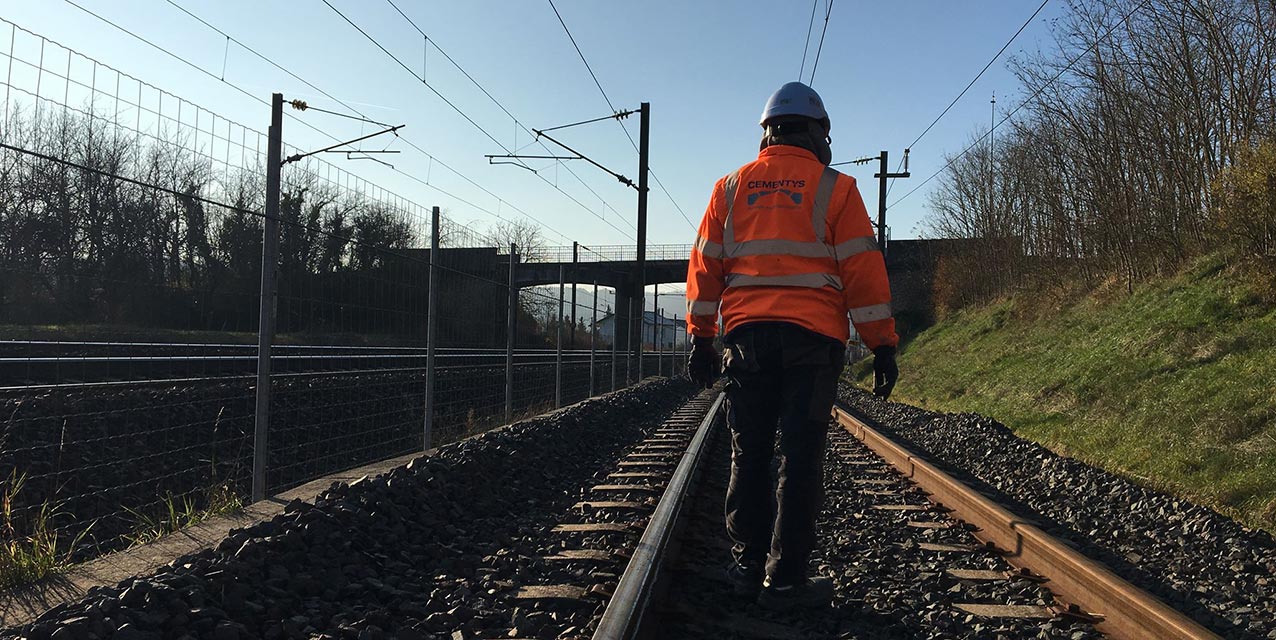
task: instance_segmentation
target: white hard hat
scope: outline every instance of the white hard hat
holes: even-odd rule
[[[765,126],[768,121],[776,117],[785,116],[803,116],[828,123],[828,115],[819,94],[812,88],[800,82],[794,81],[785,84],[769,97],[758,124]]]

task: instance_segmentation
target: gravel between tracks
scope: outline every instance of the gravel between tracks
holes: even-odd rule
[[[970,545],[975,541],[961,528],[926,529],[907,525],[910,520],[954,524],[940,513],[928,511],[892,511],[872,509],[875,504],[927,504],[923,495],[845,431],[833,425],[825,458],[825,506],[819,521],[820,544],[811,562],[814,572],[835,579],[835,607],[804,613],[773,613],[731,595],[722,574],[730,558],[723,522],[722,507],[729,470],[729,448],[725,434],[719,434],[712,460],[688,518],[679,561],[675,570],[659,637],[674,640],[698,638],[856,639],[987,638],[1057,638],[1076,640],[1101,637],[1087,625],[1057,620],[1000,619],[974,617],[952,606],[959,603],[1041,605],[1051,601],[1049,592],[1029,581],[978,582],[955,579],[944,572],[948,569],[1010,570],[1001,559],[981,550],[966,553],[923,550],[920,543]],[[865,484],[885,480],[890,484]]]
[[[1229,640],[1276,639],[1276,540],[1266,532],[1251,530],[1210,509],[1137,484],[1051,451],[1018,437],[1000,422],[975,414],[941,414],[898,403],[887,403],[849,385],[842,387],[842,399],[880,425],[886,433],[932,461],[938,461],[966,481],[974,477],[1006,499],[1019,515],[1037,519],[1049,533],[1075,544],[1082,551]]]
[[[293,502],[281,517],[229,535],[217,548],[181,558],[153,575],[94,590],[82,601],[53,610],[29,627],[0,631],[0,638],[26,637],[35,640],[206,638],[225,640],[264,638],[447,639],[504,636],[514,625],[513,607],[498,603],[526,577],[526,556],[535,549],[546,527],[578,499],[581,487],[691,396],[693,391],[686,382],[658,380],[441,448],[437,455],[418,459],[385,475],[331,487],[312,504]]]

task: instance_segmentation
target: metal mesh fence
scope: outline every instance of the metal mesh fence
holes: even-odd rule
[[[277,216],[269,218],[265,201],[269,137],[14,25],[0,20],[0,66],[4,97],[0,129],[0,493],[8,508],[0,518],[0,534],[17,540],[50,532],[75,560],[150,538],[210,512],[248,501],[255,480],[273,493],[340,470],[434,446],[624,386],[628,359],[599,334],[598,286],[589,286],[589,303],[572,303],[564,287],[518,286],[510,248],[418,205],[315,156],[282,165]],[[277,221],[277,259],[262,259],[272,220]],[[642,369],[670,375],[677,359],[668,354]],[[259,317],[265,299],[274,322],[263,331]],[[263,271],[272,267],[275,285],[263,297]],[[270,366],[266,386],[257,384],[263,361]],[[284,145],[284,157],[303,153]]]

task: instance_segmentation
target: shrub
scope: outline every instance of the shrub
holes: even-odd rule
[[[1267,139],[1254,146],[1244,145],[1236,151],[1234,164],[1221,171],[1212,186],[1214,201],[1214,224],[1220,240],[1226,245],[1250,255],[1263,256],[1276,256],[1276,140]]]

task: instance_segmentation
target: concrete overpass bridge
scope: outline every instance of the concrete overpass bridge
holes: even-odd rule
[[[520,262],[515,269],[515,283],[521,287],[558,284],[560,267],[563,271],[564,282],[590,286],[595,282],[600,286],[623,288],[636,285],[636,248],[629,247],[608,247],[606,253],[595,254],[581,249],[578,261],[571,261],[571,248],[567,246],[565,256],[561,248],[554,248],[537,257],[535,262]],[[684,283],[692,245],[650,245],[647,250],[643,286],[670,283]],[[502,263],[508,265],[508,257]]]
[[[680,245],[648,245],[645,260],[645,266],[641,283],[637,274],[636,247],[631,245],[587,248],[580,247],[573,262],[573,247],[554,247],[538,252],[533,261],[518,263],[515,268],[514,282],[519,288],[557,284],[561,280],[567,284],[604,286],[615,289],[615,309],[617,326],[628,327],[631,319],[638,311],[643,287],[658,284],[685,283],[692,244]],[[617,339],[617,346],[622,350],[628,350],[629,335],[622,331]],[[508,255],[503,255],[502,265],[508,270]]]
[[[554,247],[542,253],[537,261],[518,265],[514,278],[519,287],[558,284],[559,268],[563,269],[564,282],[612,287],[616,290],[618,326],[629,326],[631,302],[636,302],[641,294],[641,286],[671,283],[684,284],[692,245],[648,245],[643,282],[639,286],[636,275],[636,248],[629,245],[579,250],[577,262],[572,262],[572,247]],[[893,307],[900,332],[912,334],[933,323],[932,283],[938,259],[944,253],[959,250],[961,241],[941,240],[891,240],[885,255],[893,296]],[[618,341],[623,348],[627,348],[627,337],[622,333]],[[503,262],[507,269],[508,257]]]
[[[610,287],[616,292],[616,326],[627,327],[638,312],[643,287],[655,284],[683,284],[685,280],[691,245],[648,245],[643,276],[640,283],[636,271],[636,247],[626,246],[580,248],[574,261],[572,247],[554,247],[539,251],[532,261],[520,261],[514,271],[514,284],[520,288],[558,284],[561,275],[564,283]],[[886,259],[893,295],[893,308],[902,333],[912,333],[930,324],[933,318],[931,291],[936,264],[942,253],[960,250],[959,242],[944,240],[894,240],[887,246]],[[480,276],[485,283],[507,283],[510,256],[507,249],[486,248],[446,248],[441,251],[441,264],[450,268],[441,280],[455,279],[457,287],[472,287],[475,283],[466,276]],[[494,345],[505,341],[506,294],[503,286],[496,295],[485,296],[484,309],[474,317],[491,317],[490,335]],[[428,250],[408,250],[415,258],[409,268],[419,270],[428,263]],[[616,346],[624,351],[629,348],[629,332],[620,332]],[[425,279],[423,271],[415,281]]]

